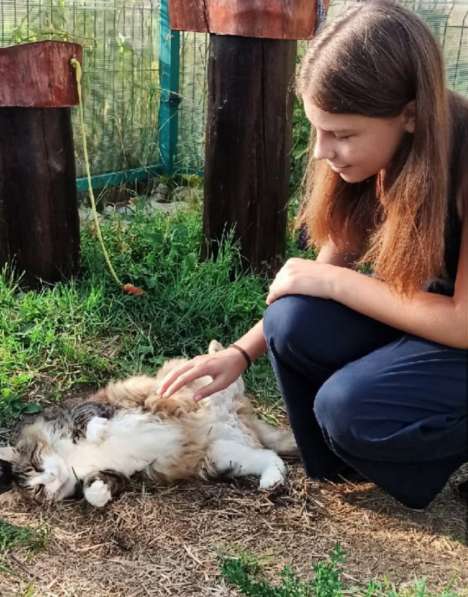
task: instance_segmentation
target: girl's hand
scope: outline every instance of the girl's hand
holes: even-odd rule
[[[247,369],[247,364],[242,354],[234,348],[227,348],[216,353],[197,356],[173,371],[166,377],[160,389],[160,395],[165,398],[169,397],[181,388],[192,381],[207,375],[212,377],[213,381],[199,390],[194,396],[194,400],[198,401],[216,392],[224,389],[234,382]]]
[[[341,268],[325,263],[318,263],[309,259],[295,258],[290,258],[279,271],[276,276],[270,287],[266,302],[268,305],[284,295],[299,294],[328,299],[333,298],[333,281],[335,273]]]

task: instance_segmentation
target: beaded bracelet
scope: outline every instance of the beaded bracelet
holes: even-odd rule
[[[236,344],[232,344],[228,347],[231,347],[237,349],[243,356],[247,364],[247,369],[249,369],[252,364],[252,361],[248,353],[243,348]]]

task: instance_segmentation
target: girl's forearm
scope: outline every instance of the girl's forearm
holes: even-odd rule
[[[420,291],[409,297],[399,295],[387,284],[379,280],[346,268],[337,268],[336,273],[333,277],[331,294],[333,299],[365,315],[408,333],[455,348],[468,348],[468,313],[458,305],[454,298],[437,294]]]
[[[267,348],[263,332],[263,319],[256,324],[245,334],[238,340],[235,343],[245,350],[253,361],[266,353]]]

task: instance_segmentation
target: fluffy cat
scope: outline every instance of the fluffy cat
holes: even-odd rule
[[[258,475],[260,489],[269,489],[285,482],[286,468],[279,454],[295,454],[297,449],[291,431],[274,428],[256,416],[244,392],[244,382],[241,377],[226,389],[197,403],[191,399],[195,390],[210,381],[209,376],[193,382],[166,400],[157,393],[165,376],[185,359],[174,359],[165,363],[155,377],[137,376],[110,384],[87,401],[51,419],[43,417],[24,427],[14,447],[0,448],[0,488],[6,489],[12,482],[24,493],[39,501],[59,501],[69,497],[82,495],[93,506],[102,507],[123,490],[126,481],[136,472],[143,472],[152,479],[169,481],[199,477],[208,478],[224,475],[239,476]],[[210,353],[220,350],[222,346],[213,340],[209,348]]]

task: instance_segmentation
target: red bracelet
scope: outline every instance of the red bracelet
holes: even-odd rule
[[[232,344],[228,347],[231,347],[237,349],[243,356],[247,364],[247,370],[252,365],[252,361],[248,353],[243,348],[236,344]]]

